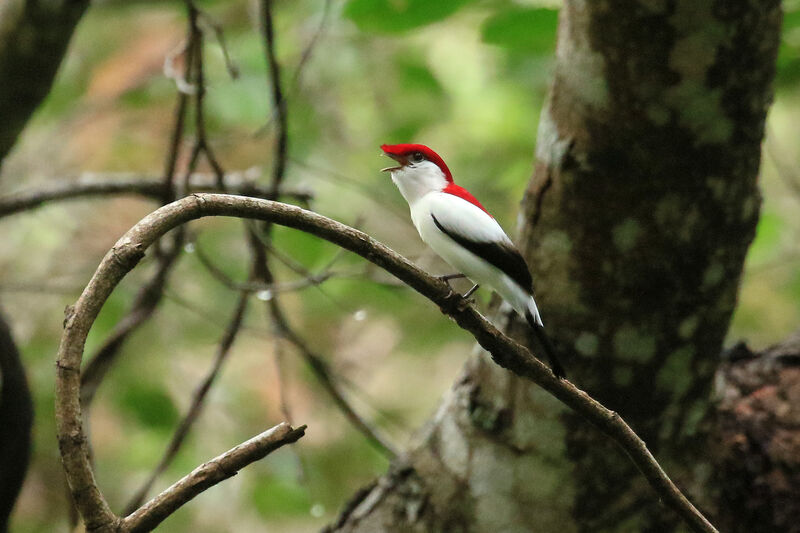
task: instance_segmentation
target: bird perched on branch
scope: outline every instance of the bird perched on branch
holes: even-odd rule
[[[543,323],[533,295],[532,278],[524,259],[498,223],[471,193],[454,183],[450,170],[440,156],[427,146],[419,144],[381,145],[385,155],[396,161],[397,165],[381,169],[391,173],[392,179],[409,205],[412,220],[422,240],[460,274],[441,277],[446,281],[464,275],[476,284],[463,297],[468,297],[482,284],[496,291],[520,316],[525,318],[549,359],[553,373],[558,377],[564,377],[565,373],[543,328]]]

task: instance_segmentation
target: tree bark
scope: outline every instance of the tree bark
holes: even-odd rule
[[[729,351],[718,372],[718,406],[716,414],[717,437],[713,448],[715,461],[715,481],[720,490],[720,508],[738,511],[720,514],[718,525],[725,531],[763,531],[767,529],[788,533],[800,533],[800,407],[800,330],[789,339],[760,353],[753,353],[742,343]]]
[[[713,515],[723,494],[706,449],[717,428],[710,416],[712,380],[735,303],[744,257],[755,230],[760,199],[756,183],[765,116],[771,97],[781,18],[779,1],[707,0],[589,2],[568,0],[562,9],[552,93],[539,125],[536,169],[522,204],[520,247],[531,265],[546,326],[565,355],[569,378],[632,424],[676,482]],[[405,455],[371,487],[355,496],[332,531],[673,531],[679,519],[657,503],[628,459],[580,418],[534,387],[520,381],[479,355],[470,360],[458,381]],[[725,508],[730,518],[743,510]]]

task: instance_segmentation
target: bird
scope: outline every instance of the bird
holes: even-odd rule
[[[398,165],[382,168],[381,172],[390,172],[392,180],[409,206],[412,221],[422,240],[458,273],[439,277],[445,281],[459,277],[468,277],[475,285],[463,295],[466,299],[480,286],[487,286],[499,294],[520,316],[524,317],[548,357],[551,369],[556,377],[564,378],[566,374],[556,355],[556,351],[545,332],[542,318],[534,298],[532,278],[525,260],[497,221],[471,193],[455,183],[447,164],[435,151],[423,144],[382,144],[381,148],[384,154],[394,160]]]

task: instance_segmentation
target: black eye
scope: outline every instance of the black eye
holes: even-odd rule
[[[414,152],[411,156],[411,160],[416,163],[421,162],[424,160],[424,155],[420,152]]]

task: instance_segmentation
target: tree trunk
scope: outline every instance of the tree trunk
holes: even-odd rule
[[[713,431],[711,384],[735,302],[744,257],[755,231],[760,199],[756,184],[765,116],[771,97],[781,18],[779,1],[707,0],[591,2],[567,0],[561,14],[555,71],[549,104],[540,121],[536,170],[523,202],[520,247],[531,265],[545,324],[564,354],[569,378],[625,418],[642,437],[674,480],[713,517],[721,492],[706,450]],[[343,531],[673,531],[679,519],[663,507],[630,461],[608,440],[539,389],[517,379],[478,354],[467,364],[463,374],[408,452],[375,485],[356,496],[332,529]]]

